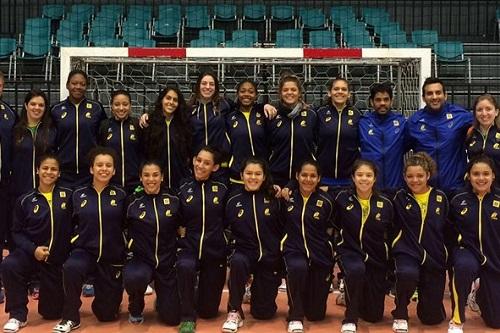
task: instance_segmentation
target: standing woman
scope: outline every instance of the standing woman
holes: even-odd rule
[[[69,73],[66,87],[69,93],[68,98],[51,107],[51,116],[57,130],[56,143],[56,152],[61,162],[61,185],[74,188],[87,184],[91,182],[91,176],[89,173],[88,154],[91,149],[96,146],[98,133],[101,121],[107,118],[101,103],[88,99],[85,95],[88,83],[88,76],[83,70],[75,69]]]
[[[471,284],[476,278],[480,278],[480,285],[476,293],[476,299],[482,318],[487,326],[496,329],[500,329],[500,258],[498,250],[500,246],[500,226],[498,222],[500,215],[500,194],[494,186],[496,176],[494,164],[491,158],[485,155],[478,155],[469,162],[466,175],[468,182],[465,192],[457,194],[450,202],[450,220],[459,235],[459,244],[452,250],[452,276],[450,284],[450,288],[452,295],[452,318],[449,324],[448,333],[462,333],[465,320],[465,309]]]
[[[343,78],[335,78],[328,84],[328,99],[325,105],[316,110],[318,119],[317,126],[315,130],[317,143],[317,157],[320,165],[323,171],[322,186],[328,186],[329,191],[337,192],[341,189],[350,185],[351,181],[351,168],[355,160],[360,157],[359,146],[358,123],[361,116],[360,112],[354,107],[348,103],[351,96],[349,82]]]
[[[175,270],[177,229],[181,222],[179,198],[162,189],[163,174],[159,162],[147,161],[141,165],[140,178],[144,190],[133,194],[127,209],[128,249],[133,255],[132,259],[125,265],[123,272],[124,285],[129,297],[129,323],[139,324],[144,321],[143,311],[145,306],[144,299],[144,294],[149,283],[153,280],[157,297],[155,308],[161,320],[169,325],[179,325],[179,298]]]
[[[277,308],[275,301],[281,280],[282,260],[280,250],[280,241],[283,235],[283,225],[280,216],[280,203],[275,197],[275,192],[267,164],[264,160],[253,157],[249,157],[241,163],[241,178],[245,184],[241,192],[231,197],[227,202],[225,218],[231,229],[232,235],[235,241],[235,247],[230,259],[228,317],[222,328],[223,332],[235,333],[243,324],[244,314],[241,306],[245,292],[245,284],[252,273],[253,281],[251,287],[251,294],[250,311],[253,317],[259,319],[270,319],[275,315]]]
[[[443,296],[446,278],[446,270],[447,252],[444,239],[448,209],[448,200],[443,192],[430,186],[428,182],[436,171],[436,164],[428,154],[423,152],[417,152],[407,159],[404,166],[404,177],[407,187],[398,191],[393,201],[395,212],[394,224],[396,236],[392,245],[392,253],[395,261],[396,291],[395,303],[396,307],[392,312],[394,320],[393,325],[393,331],[399,333],[408,332],[408,312],[407,307],[416,288],[418,289],[417,315],[422,323],[426,325],[436,325],[443,321],[446,315],[443,304]]]
[[[73,194],[73,218],[75,235],[72,240],[73,249],[63,266],[63,279],[65,296],[61,322],[53,328],[53,333],[67,333],[80,327],[80,314],[82,286],[85,280],[91,273],[94,277],[95,296],[92,304],[92,310],[99,321],[111,321],[117,319],[123,292],[121,269],[122,269],[125,251],[125,244],[123,236],[123,231],[126,194],[120,187],[110,184],[111,179],[115,172],[116,153],[113,149],[105,147],[95,147],[89,152],[90,172],[93,177],[92,183],[78,189]]]
[[[285,224],[284,228],[285,234],[281,244],[287,273],[287,289],[289,301],[288,322],[288,332],[295,333],[303,332],[303,322],[304,316],[311,321],[323,320],[325,316],[327,299],[331,282],[331,275],[334,263],[333,256],[333,248],[330,242],[330,232],[333,225],[332,221],[333,205],[329,195],[318,189],[321,177],[319,166],[315,160],[307,160],[298,165],[296,176],[298,182],[299,190],[293,191],[289,201],[285,203],[283,211]]]
[[[38,187],[18,199],[14,208],[13,238],[17,247],[2,263],[2,274],[6,297],[5,311],[9,314],[9,319],[3,328],[3,332],[16,332],[21,328],[27,325],[28,303],[27,292],[32,275],[39,272],[40,282],[40,293],[38,303],[38,311],[44,319],[54,320],[61,317],[64,299],[64,295],[62,279],[62,266],[69,253],[72,228],[71,190],[56,185],[59,175],[59,163],[55,155],[48,154],[41,157],[37,166],[38,182]]]
[[[243,184],[242,180],[240,176],[243,161],[250,157],[254,157],[267,160],[268,156],[266,128],[266,120],[263,105],[255,103],[258,97],[257,86],[252,80],[246,79],[238,84],[236,88],[237,94],[237,100],[235,110],[228,115],[226,128],[231,142],[231,157],[229,165],[230,169],[230,180],[232,184]]]
[[[345,318],[341,329],[341,333],[352,333],[356,332],[359,317],[369,322],[378,322],[383,318],[385,296],[387,288],[387,279],[389,252],[388,239],[389,229],[392,225],[393,209],[391,201],[375,191],[374,187],[377,175],[377,168],[372,161],[358,159],[354,163],[352,170],[353,189],[341,191],[336,197],[335,202],[336,227],[340,230],[340,235],[336,245],[339,264],[344,274],[346,305]]]
[[[138,119],[131,116],[132,109],[130,93],[124,90],[114,90],[111,95],[111,106],[112,116],[101,123],[98,139],[100,145],[112,148],[119,156],[116,167],[116,172],[111,181],[113,184],[117,184],[124,188],[127,193],[132,193],[139,183],[139,165],[141,162],[141,134]]]
[[[196,317],[211,318],[217,316],[223,288],[226,276],[226,242],[224,234],[224,216],[227,187],[222,183],[213,180],[211,175],[219,169],[221,159],[218,151],[208,145],[202,148],[193,159],[193,176],[181,185],[179,192],[183,216],[181,236],[176,266],[179,292],[181,303],[181,322],[178,333],[194,333],[196,326]],[[197,292],[194,291],[197,284]]]
[[[35,163],[41,156],[54,150],[55,139],[56,135],[48,109],[48,101],[46,95],[40,90],[34,89],[27,93],[22,111],[18,121],[13,130],[12,151],[11,195],[14,199],[36,188],[36,173],[37,169]]]
[[[494,97],[488,94],[478,96],[473,107],[474,117],[473,126],[467,135],[466,144],[468,159],[471,160],[476,156],[481,154],[485,154],[491,158],[495,163],[495,173],[500,174],[500,126],[499,107],[497,102]],[[495,185],[500,188],[500,177],[497,177]]]
[[[165,186],[177,190],[182,180],[190,175],[191,153],[192,129],[189,121],[187,107],[184,97],[177,87],[166,87],[159,95],[155,103],[153,112],[149,114],[149,126],[144,129],[143,140],[143,151],[146,159],[152,159],[160,162],[163,172]]]
[[[268,122],[267,131],[270,153],[269,161],[271,173],[276,184],[283,188],[293,177],[293,171],[296,170],[301,162],[306,159],[314,159],[314,129],[316,125],[317,118],[316,113],[309,108],[303,101],[303,89],[298,77],[291,75],[286,75],[280,79],[278,90],[280,97],[280,101],[277,108],[278,112],[277,116]]]

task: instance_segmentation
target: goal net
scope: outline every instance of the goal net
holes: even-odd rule
[[[126,89],[132,94],[133,112],[136,116],[151,108],[161,90],[168,84],[177,84],[187,99],[200,72],[210,70],[217,74],[221,87],[220,91],[230,98],[234,98],[236,84],[243,79],[249,78],[257,82],[260,101],[273,103],[278,100],[277,89],[280,76],[286,73],[294,74],[303,80],[306,103],[318,105],[326,98],[328,81],[338,76],[346,78],[352,85],[352,103],[361,110],[369,109],[368,99],[370,87],[377,82],[387,82],[392,84],[394,89],[393,108],[408,116],[421,106],[421,86],[425,78],[431,76],[431,49],[301,49],[257,48],[93,48],[61,48],[61,99],[66,98],[67,92],[65,85],[69,71],[76,68],[84,69],[89,75],[89,96],[99,100],[109,110],[111,91],[118,89]]]

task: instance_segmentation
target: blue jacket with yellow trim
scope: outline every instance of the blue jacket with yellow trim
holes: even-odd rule
[[[225,218],[231,229],[233,238],[235,239],[235,249],[260,262],[273,264],[281,258],[280,245],[280,241],[283,236],[283,222],[280,216],[280,203],[278,199],[272,197],[268,199],[262,191],[254,192],[249,192],[243,189],[240,193],[236,194],[229,198],[226,205]]]
[[[226,121],[225,116],[231,111],[232,107],[230,101],[223,98],[221,98],[218,106],[214,109],[214,104],[210,102],[206,104],[199,102],[192,106],[190,120],[193,128],[192,149],[192,154],[193,156],[204,146],[208,145],[216,147],[222,151],[226,158],[228,157],[230,152],[230,144],[228,136],[226,132]]]
[[[330,242],[330,236],[327,230],[333,227],[333,205],[331,197],[327,193],[320,191],[314,191],[306,201],[298,191],[294,191],[290,200],[283,205],[282,214],[283,214],[285,235],[282,241],[282,251],[285,256],[297,254],[305,255],[311,263],[324,267],[332,267],[334,262],[333,253],[333,248]]]
[[[177,197],[165,191],[161,191],[158,194],[152,195],[141,192],[131,196],[127,211],[128,248],[132,252],[134,257],[137,257],[149,265],[156,268],[161,267],[170,267],[174,265],[176,258],[177,229],[181,222],[182,218],[180,214],[180,203]]]
[[[12,167],[11,155],[12,143],[12,131],[14,126],[17,119],[17,113],[6,103],[0,100],[0,182],[4,182],[8,181]]]
[[[464,186],[464,175],[466,167],[466,160],[465,141],[467,130],[471,126],[473,117],[472,113],[455,104],[445,103],[441,111],[437,112],[430,110],[426,107],[419,110],[410,117],[407,123],[406,130],[406,141],[409,149],[413,149],[416,152],[423,151],[429,154],[437,164],[438,174],[431,179],[431,184],[439,188],[448,193]]]
[[[445,245],[445,231],[447,227],[446,220],[448,215],[449,207],[447,198],[442,191],[432,188],[429,197],[426,217],[422,221],[421,211],[420,207],[414,196],[404,188],[396,193],[393,203],[395,212],[394,220],[395,238],[392,245],[392,252],[394,256],[401,254],[408,255],[419,261],[421,265],[436,269],[444,269],[446,264],[448,254]]]
[[[480,154],[484,154],[488,156],[492,159],[495,164],[496,178],[496,186],[500,188],[500,130],[497,126],[493,125],[488,131],[485,139],[478,128],[471,128],[472,133],[468,137],[466,143],[467,153],[469,160]]]
[[[252,108],[248,122],[245,116],[240,110],[236,110],[230,113],[227,117],[226,126],[231,143],[230,177],[240,181],[240,172],[241,164],[247,157],[257,157],[266,160],[268,159],[268,153],[266,129],[267,120],[264,114],[262,104],[257,104]]]
[[[353,163],[359,156],[359,144],[358,123],[361,116],[360,112],[355,108],[351,106],[346,106],[343,110],[337,111],[335,107],[330,102],[316,110],[318,118],[317,125],[315,130],[317,146],[317,158],[322,170],[323,178],[324,182],[326,177],[335,180],[347,180],[349,183],[351,176],[351,167]],[[338,185],[348,185],[344,183]],[[330,186],[335,184],[326,184]]]
[[[53,152],[55,147],[55,141],[56,133],[55,128],[49,128],[47,132],[41,132],[38,128],[34,139],[30,130],[26,128],[25,134],[18,143],[15,138],[13,138],[12,157],[12,169],[10,186],[12,195],[18,197],[19,195],[27,193],[37,187],[36,165],[36,161],[43,155],[49,152]]]
[[[362,116],[359,122],[359,133],[360,139],[361,157],[375,163],[379,171],[377,176],[376,187],[382,190],[391,189],[395,190],[400,188],[404,185],[403,174],[403,157],[405,150],[405,144],[404,139],[406,119],[403,115],[390,111],[385,115],[380,115],[373,111]]]
[[[72,191],[66,188],[56,186],[52,191],[52,206],[50,206],[45,197],[36,189],[19,198],[16,202],[13,215],[12,235],[15,245],[32,257],[37,246],[48,246],[50,254],[47,261],[56,264],[63,264],[68,256],[70,249],[70,240],[73,229],[72,220]]]
[[[303,109],[294,119],[290,119],[287,115],[292,110],[282,105],[278,105],[278,115],[273,119],[267,122],[267,132],[270,152],[269,163],[274,182],[281,186],[286,185],[290,179],[293,179],[299,164],[306,159],[315,159],[314,153],[315,149],[314,142],[314,131],[317,119],[316,113],[310,109]]]
[[[456,195],[450,202],[450,220],[453,226],[459,235],[458,240],[458,246],[466,248],[471,251],[482,266],[486,267],[499,274],[500,273],[500,195],[498,191],[488,193],[480,200],[476,194],[471,191],[463,192]]]
[[[67,181],[65,174],[69,174],[76,185],[83,185],[82,182],[89,180],[89,173],[88,154],[91,149],[97,145],[97,138],[100,124],[102,120],[106,119],[106,115],[101,104],[86,98],[83,99],[77,107],[68,98],[51,107],[51,116],[57,129],[56,144],[56,151],[61,164],[61,172]]]
[[[98,143],[103,146],[109,147],[114,149],[119,157],[115,164],[116,171],[111,181],[115,184],[127,189],[127,191],[133,190],[139,183],[139,165],[142,159],[141,146],[142,146],[141,137],[141,132],[138,120],[136,118],[130,117],[124,120],[118,120],[112,117],[102,122],[99,130]]]
[[[336,245],[337,253],[341,256],[346,253],[355,253],[361,256],[365,262],[381,267],[386,267],[389,257],[389,243],[388,235],[393,222],[393,207],[391,201],[384,196],[373,193],[369,200],[369,211],[366,220],[362,222],[362,208],[354,190],[344,190],[339,193],[335,200],[335,225],[340,231],[340,236]]]
[[[103,189],[101,193],[97,192],[91,184],[73,191],[73,219],[75,226],[75,231],[76,235],[72,240],[74,247],[80,248],[84,249],[92,255],[96,257],[96,261],[113,264],[119,264],[123,262],[125,250],[125,241],[123,233],[125,223],[126,197],[125,191],[119,187],[114,185],[109,185]]]
[[[178,197],[181,203],[181,211],[183,218],[181,225],[186,228],[185,235],[180,242],[180,246],[183,250],[191,252],[196,255],[198,259],[220,259],[226,257],[226,248],[227,242],[225,238],[224,231],[226,225],[224,217],[226,198],[228,190],[225,184],[210,179],[200,182],[192,178],[180,186]]]

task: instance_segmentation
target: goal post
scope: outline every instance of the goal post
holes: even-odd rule
[[[108,109],[110,94],[114,89],[122,88],[127,89],[132,93],[134,113],[139,114],[154,103],[159,91],[168,83],[176,83],[186,95],[190,92],[199,72],[208,69],[216,73],[221,85],[221,92],[234,96],[236,84],[245,77],[256,81],[261,97],[268,101],[275,101],[277,97],[277,86],[280,75],[286,72],[298,75],[303,80],[307,103],[313,103],[317,105],[326,94],[326,83],[335,76],[345,77],[352,84],[353,102],[361,109],[366,109],[370,86],[376,82],[390,82],[394,88],[394,108],[407,115],[422,107],[421,88],[425,78],[431,76],[431,49],[425,48],[349,48],[325,49],[291,48],[101,48],[96,47],[86,48],[62,47],[60,55],[60,99],[67,98],[66,80],[70,71],[75,68],[83,69],[89,74],[89,89]]]

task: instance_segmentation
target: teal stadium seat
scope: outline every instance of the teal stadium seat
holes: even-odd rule
[[[42,6],[42,17],[44,17],[48,18],[52,20],[60,20],[64,17],[65,13],[65,6],[62,4],[47,4]]]
[[[458,41],[445,41],[434,44],[433,50],[435,55],[434,60],[435,72],[435,76],[438,76],[442,68],[450,69],[449,70],[450,73],[452,69],[457,68],[461,69],[464,64],[464,69],[465,68],[461,74],[465,74],[464,77],[468,79],[468,83],[471,83],[471,63],[470,58],[465,58],[464,51],[464,46],[462,42]]]
[[[91,4],[75,4],[71,6],[69,14],[70,15],[72,20],[75,21],[89,22],[93,17],[95,13],[95,6]]]
[[[123,41],[126,42],[128,46],[139,44],[145,44],[144,40],[150,40],[149,32],[146,28],[144,22],[138,21],[128,21],[128,20],[123,23],[122,32]]]
[[[238,48],[247,47],[253,47],[258,45],[258,34],[257,30],[235,30],[232,34],[232,40],[226,41],[225,46],[228,47],[240,47]]]
[[[272,41],[276,39],[276,31],[279,30],[297,29],[297,22],[295,14],[295,7],[291,5],[273,5],[271,8],[271,15],[269,21],[268,28],[269,32],[267,37]]]
[[[123,41],[119,39],[102,36],[103,37],[92,37],[92,39],[89,35],[89,42],[91,46],[98,47],[123,47]]]
[[[88,35],[89,40],[94,40],[101,37],[108,38],[116,38],[117,32],[117,22],[113,19],[106,17],[102,17],[98,14],[95,19],[91,24]]]
[[[436,30],[414,30],[412,33],[412,40],[417,46],[422,47],[433,47],[434,45],[435,44],[439,42],[438,34]]]
[[[308,30],[323,30],[328,28],[326,17],[322,10],[318,8],[303,8],[300,12],[299,17],[301,24],[301,28]]]
[[[9,59],[9,63],[8,78],[10,79],[12,75],[15,79],[17,72],[17,42],[15,38],[0,38],[0,59]]]
[[[258,30],[258,41],[263,41],[268,39],[268,23],[267,19],[266,6],[263,4],[248,4],[243,6],[243,12],[241,20],[241,28],[244,30]]]
[[[177,47],[180,46],[180,41],[182,25],[181,6],[179,5],[174,4],[170,5],[159,5],[159,11],[158,20],[154,21],[153,32],[153,38],[159,42],[170,42],[176,45]]]
[[[314,48],[334,48],[338,47],[336,40],[336,34],[334,31],[326,30],[314,30],[309,32],[309,47]]]
[[[199,39],[207,39],[209,38],[214,40],[218,43],[224,43],[225,41],[225,31],[220,29],[207,29],[203,30],[199,30]]]
[[[214,39],[210,38],[205,38],[207,39],[195,39],[191,40],[190,45],[190,47],[198,48],[205,47],[217,47],[221,45]]]
[[[209,20],[208,7],[204,5],[187,5],[185,11],[186,9],[186,27],[189,28],[200,29],[204,29],[209,28],[210,24]]]
[[[353,6],[332,6],[330,10],[330,17],[332,24],[340,28],[354,24],[354,22],[357,22],[355,12]]]
[[[276,33],[276,41],[275,46],[278,48],[303,48],[303,33],[301,29],[285,29],[283,30],[278,30]]]
[[[232,4],[215,4],[213,8],[214,11],[212,19],[212,29],[224,29],[228,34],[235,29],[239,28],[239,23],[237,13],[237,9],[236,5]]]
[[[127,14],[127,21],[131,22],[140,23],[144,24],[145,27],[149,28],[151,24],[152,16],[153,11],[152,6],[146,5],[131,5],[128,7]]]
[[[96,15],[96,19],[99,18],[105,18],[114,20],[116,22],[120,22],[124,15],[124,6],[120,4],[105,4],[101,5],[100,10]]]

